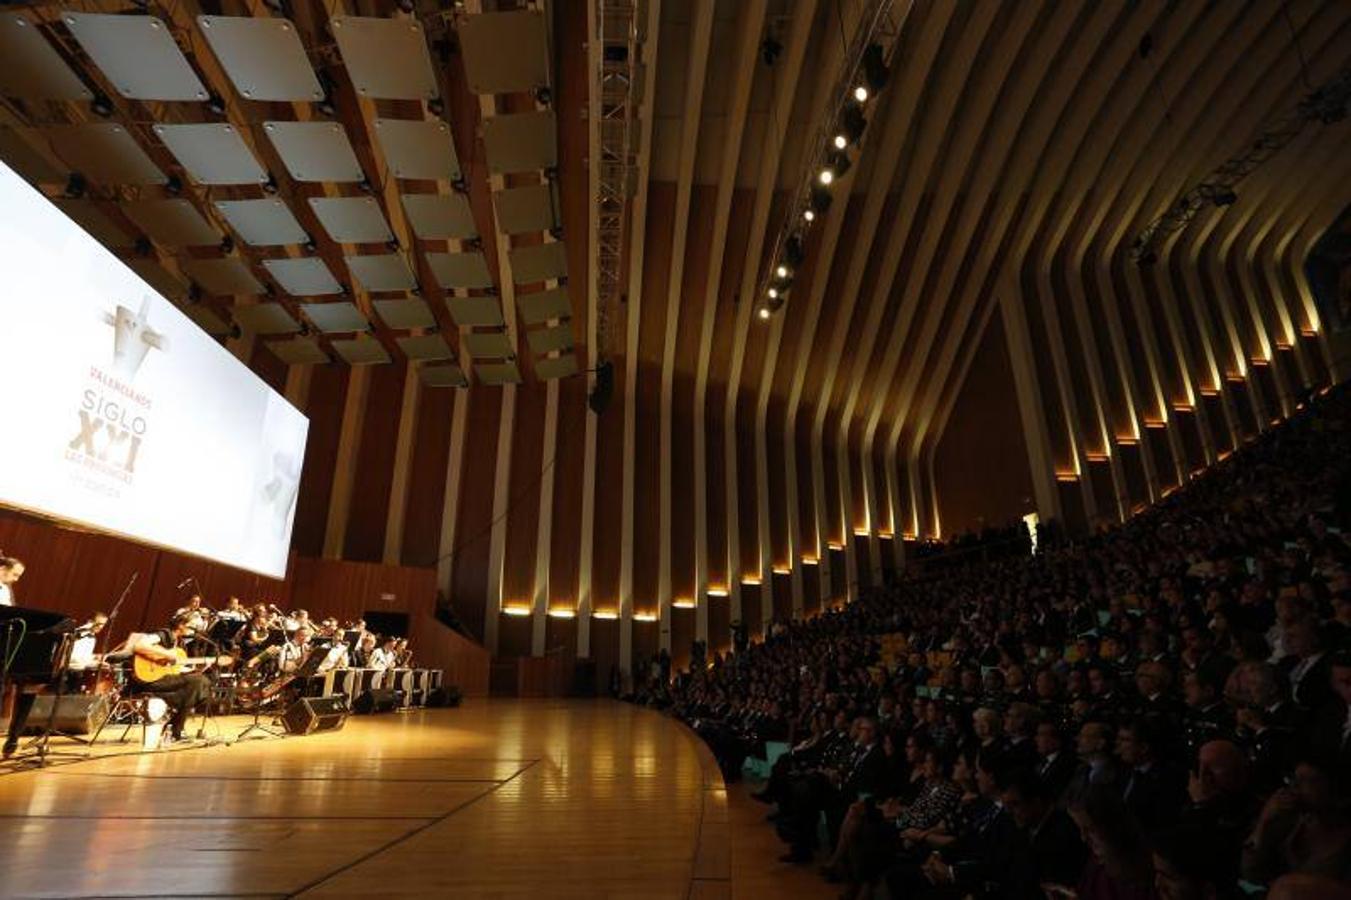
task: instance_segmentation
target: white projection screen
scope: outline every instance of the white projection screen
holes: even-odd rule
[[[0,162],[0,378],[5,425],[0,436],[0,504],[279,578],[284,578],[309,420],[4,164]]]

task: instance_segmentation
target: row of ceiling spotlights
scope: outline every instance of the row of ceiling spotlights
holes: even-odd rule
[[[776,264],[758,313],[761,320],[767,320],[781,308],[792,285],[794,271],[804,258],[803,233],[830,204],[833,198],[828,189],[852,167],[849,148],[859,146],[868,123],[863,111],[864,107],[885,84],[889,70],[884,60],[882,46],[872,43],[862,57],[862,80],[851,88],[849,98],[840,112],[831,146],[822,166],[814,175],[815,186],[811,189],[807,205],[801,214],[802,225],[782,244],[782,257]]]

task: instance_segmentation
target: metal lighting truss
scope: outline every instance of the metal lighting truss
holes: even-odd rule
[[[599,126],[599,158],[590,162],[597,167],[599,190],[594,199],[597,224],[597,323],[598,359],[603,362],[610,356],[609,332],[612,313],[622,296],[625,246],[629,214],[628,203],[633,189],[637,167],[635,148],[642,85],[639,77],[640,13],[638,0],[596,0],[596,35],[601,47],[599,70],[594,73],[593,87],[600,99]]]
[[[1228,205],[1236,199],[1234,187],[1291,142],[1311,123],[1330,125],[1346,118],[1351,97],[1351,67],[1346,67],[1327,82],[1301,99],[1295,109],[1267,126],[1243,151],[1214,170],[1201,182],[1184,193],[1160,216],[1148,224],[1135,238],[1130,251],[1131,259],[1146,266],[1156,260],[1155,246],[1160,236],[1176,232],[1186,227],[1207,204]]]

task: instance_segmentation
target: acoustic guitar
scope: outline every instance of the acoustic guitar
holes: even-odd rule
[[[233,660],[227,656],[194,658],[188,656],[183,647],[162,648],[175,655],[173,662],[152,659],[139,653],[135,655],[133,662],[133,674],[137,681],[144,684],[152,684],[167,676],[181,674],[187,670],[200,667],[204,668],[214,665],[229,666]]]

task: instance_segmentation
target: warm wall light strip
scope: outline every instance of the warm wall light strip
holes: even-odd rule
[[[741,578],[741,584],[744,586],[758,586],[762,584],[762,578],[757,575],[746,575]]]
[[[833,542],[829,542],[827,545],[829,550],[836,551],[843,551],[845,548],[842,543]]]
[[[870,536],[871,532],[865,527],[855,527],[854,532],[855,536],[866,537]]]
[[[592,618],[607,620],[614,620],[618,619],[618,613],[612,610],[595,610],[592,614]]]
[[[778,575],[791,575],[791,567],[779,565],[781,566],[774,566],[772,569],[773,574]]]
[[[1101,451],[1086,451],[1084,455],[1087,461],[1101,463],[1109,461],[1109,454]]]
[[[523,617],[531,615],[532,611],[529,606],[510,605],[502,608],[502,612],[510,616]]]
[[[727,588],[722,586],[710,586],[706,592],[709,597],[716,597],[725,598],[729,596],[729,592]]]
[[[1077,483],[1079,480],[1079,474],[1072,472],[1056,472],[1055,476],[1057,481],[1063,483]]]
[[[1203,386],[1198,390],[1203,397],[1217,397],[1221,394],[1219,388],[1211,386]]]
[[[682,609],[693,609],[697,607],[693,599],[687,598],[681,598],[676,600],[672,604],[673,608]]]
[[[882,540],[892,540],[894,536],[893,532],[889,531],[880,531],[877,535],[878,538]]]
[[[1153,420],[1145,420],[1144,424],[1147,429],[1161,430],[1167,428],[1167,422],[1164,420],[1151,419]]]
[[[548,616],[561,619],[574,619],[576,616],[576,610],[568,608],[550,608],[547,613]]]
[[[803,556],[801,560],[802,565],[807,566],[816,566],[819,564],[819,560],[815,557],[809,556]]]
[[[633,616],[633,620],[639,622],[653,622],[657,621],[657,616],[652,613],[635,613]]]

